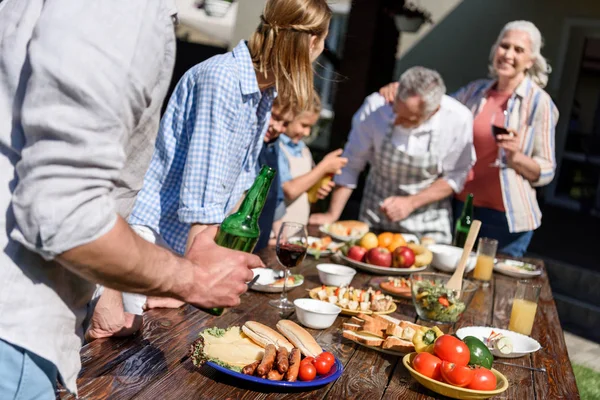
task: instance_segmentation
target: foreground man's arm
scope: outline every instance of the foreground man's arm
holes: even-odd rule
[[[12,204],[16,225],[10,237],[49,260],[54,259],[84,278],[118,290],[155,295],[171,296],[202,307],[239,305],[239,295],[246,290],[245,282],[252,278],[251,268],[261,266],[260,260],[254,256],[222,249],[207,235],[198,238],[188,253],[188,261],[139,238],[116,213],[110,194],[124,164],[123,144],[132,130],[138,125],[141,114],[148,106],[148,96],[160,74],[159,58],[147,56],[165,50],[167,41],[161,29],[155,29],[158,23],[170,24],[171,18],[159,7],[150,7],[145,1],[136,0],[110,7],[93,7],[70,0],[47,1],[47,12],[41,17],[29,46],[28,59],[31,71],[23,100],[21,120],[25,142],[17,168],[18,182],[13,194]],[[131,19],[130,15],[145,15],[146,18]],[[115,14],[109,11],[118,7],[123,12]]]

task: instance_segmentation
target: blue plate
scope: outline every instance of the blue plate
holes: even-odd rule
[[[243,380],[268,386],[292,388],[309,388],[321,386],[331,383],[341,376],[343,369],[341,362],[336,357],[335,363],[327,374],[323,375],[318,375],[313,381],[298,381],[294,382],[282,381],[274,381],[240,373],[228,369],[209,361],[206,364],[223,373]]]

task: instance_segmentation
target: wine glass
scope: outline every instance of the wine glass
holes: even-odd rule
[[[499,111],[497,111],[493,114],[491,122],[491,130],[494,137],[498,142],[497,136],[503,134],[509,134],[507,129],[508,125],[508,113],[506,109]],[[505,157],[505,153],[503,149],[499,147],[498,156],[495,161],[491,165],[492,167],[501,168],[506,166],[504,161]]]
[[[278,308],[283,311],[289,311],[294,309],[294,304],[287,299],[287,283],[289,275],[289,268],[294,268],[299,266],[303,261],[307,253],[308,243],[306,228],[303,224],[292,222],[284,222],[281,226],[277,237],[276,248],[276,253],[278,261],[284,268],[284,281],[283,290],[279,300],[270,300],[269,304],[274,307]]]

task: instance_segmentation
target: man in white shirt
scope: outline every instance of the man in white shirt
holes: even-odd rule
[[[349,160],[341,175],[335,177],[336,189],[333,194],[328,213],[312,215],[310,222],[314,224],[334,223],[339,218],[367,162],[371,166],[361,204],[359,219],[368,223],[375,230],[395,231],[431,237],[440,243],[451,243],[451,195],[461,191],[469,171],[476,160],[472,140],[472,114],[466,107],[445,94],[445,85],[438,72],[422,67],[413,67],[400,76],[396,100],[390,105],[381,94],[375,93],[369,96],[353,118],[353,125],[343,156]]]

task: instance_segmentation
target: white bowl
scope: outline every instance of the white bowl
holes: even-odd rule
[[[334,286],[338,287],[342,286],[349,285],[353,278],[356,273],[354,269],[346,266],[335,264],[326,263],[317,265],[318,272],[321,283],[328,286]]]
[[[331,326],[342,309],[334,304],[318,300],[305,298],[295,299],[294,303],[298,319],[301,324],[309,328],[318,329],[325,329]]]
[[[508,354],[503,354],[495,349],[490,350],[494,356],[504,358],[517,358],[537,351],[541,349],[541,345],[534,339],[528,336],[523,335],[519,333],[503,329],[492,327],[481,327],[471,326],[461,328],[456,331],[456,335],[462,340],[467,336],[472,336],[476,337],[485,343],[485,339],[489,337],[492,331],[508,337],[511,341],[513,345],[513,352]]]
[[[433,256],[432,265],[438,269],[447,272],[454,272],[460,259],[463,251],[463,248],[442,244],[433,244],[428,246],[428,249],[432,252]],[[475,268],[476,260],[476,253],[471,253],[467,262],[467,265],[465,269],[466,274]]]

